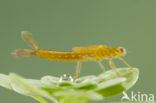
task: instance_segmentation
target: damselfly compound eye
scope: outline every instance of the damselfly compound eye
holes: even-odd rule
[[[124,48],[121,47],[120,50],[122,52],[126,51],[124,49]]]
[[[122,47],[120,47],[120,52],[124,55],[126,55],[126,49]]]

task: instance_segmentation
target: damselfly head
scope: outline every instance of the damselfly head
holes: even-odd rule
[[[118,46],[120,47],[116,47],[116,51],[118,52],[116,52],[118,56],[125,56],[127,52],[125,48]]]

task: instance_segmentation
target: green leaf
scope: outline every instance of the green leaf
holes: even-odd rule
[[[126,68],[121,68],[117,70],[120,72],[120,73],[122,77],[126,78],[126,81],[121,84],[127,89],[125,90],[127,90],[135,84],[139,77],[139,70],[136,68],[132,68],[136,71],[129,70]]]
[[[38,86],[34,85],[33,85],[29,83],[28,84],[28,80],[26,80],[19,76],[15,74],[11,73],[9,76],[9,77],[11,81],[12,88],[17,92],[28,96],[32,96],[34,98],[36,96],[40,96],[50,99],[50,100],[56,102],[54,103],[58,103],[56,99],[48,94],[44,91],[36,87]],[[38,99],[39,101],[39,98],[35,98]]]
[[[97,83],[93,81],[91,82],[90,80],[89,82],[85,82],[79,83],[74,86],[75,89],[88,90],[94,89],[97,88]]]
[[[45,76],[40,79],[42,80],[26,79],[25,79],[17,75],[12,73],[8,76],[3,74],[0,74],[0,86],[2,86],[6,88],[14,90],[14,91],[24,95],[29,96],[37,100],[42,103],[47,103],[47,101],[43,98],[46,98],[54,102],[54,103],[58,103],[57,99],[53,97],[57,97],[60,101],[60,103],[85,103],[90,100],[100,100],[106,97],[111,97],[119,94],[127,90],[133,86],[136,82],[138,78],[139,74],[139,70],[136,68],[134,68],[135,72],[128,68],[121,68],[116,70],[120,73],[120,77],[117,76],[113,70],[110,70],[97,76],[91,75],[78,78],[76,81],[72,82],[67,79],[67,80],[60,81],[60,78],[52,76]]]
[[[0,86],[4,87],[5,88],[12,89],[12,86],[10,84],[10,80],[8,76],[3,74],[0,74]]]
[[[45,99],[40,96],[32,96],[32,98],[33,98],[40,102],[41,103],[48,103]]]
[[[95,75],[88,75],[90,76],[85,76],[78,78],[77,78],[75,82],[78,83],[83,83],[94,80],[96,77]]]
[[[115,79],[106,81],[100,84],[99,83],[99,88],[95,91],[98,93],[104,96],[105,97],[109,97],[114,96],[121,93],[125,90],[127,90],[122,86],[122,82],[126,81],[126,79],[124,78],[117,78]]]
[[[59,97],[62,97],[67,98],[65,97],[69,98],[68,97],[72,99],[73,97],[78,98],[85,98],[91,100],[89,99],[95,100],[99,100],[103,99],[103,97],[97,93],[96,93],[92,91],[76,91],[72,89],[71,89],[67,91],[65,90],[66,91],[62,91],[64,90],[56,92],[57,93],[53,94]]]
[[[73,85],[71,82],[67,81],[63,81],[57,84],[59,85],[57,86],[62,87],[72,87]]]
[[[97,88],[96,92],[97,92],[104,96],[105,97],[109,97],[114,96],[118,94],[122,93],[122,92],[127,90],[135,84],[138,79],[139,72],[138,69],[134,68],[135,72],[131,70],[128,68],[124,68],[120,69],[117,69],[117,70],[122,78],[115,77],[117,76],[112,74],[114,74],[114,72],[112,71],[108,71],[105,73],[98,76],[99,77],[95,79],[100,83],[102,83],[102,85],[99,84],[99,88]]]

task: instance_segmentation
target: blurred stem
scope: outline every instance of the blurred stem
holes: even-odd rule
[[[88,101],[88,99],[83,97],[77,97],[72,96],[68,97],[61,97],[59,98],[60,102],[61,103],[87,103]]]

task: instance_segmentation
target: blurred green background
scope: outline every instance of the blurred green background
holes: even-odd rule
[[[40,79],[43,75],[50,75],[59,76],[66,73],[69,74],[74,75],[76,66],[76,63],[72,62],[60,62],[44,60],[38,57],[22,58],[17,59],[17,58],[12,57],[10,53],[15,49],[22,48],[30,48],[21,38],[21,31],[26,30],[32,33],[34,37],[38,43],[39,47],[44,49],[61,50],[71,50],[72,47],[78,46],[82,46],[99,44],[103,44],[109,46],[122,46],[128,49],[129,52],[125,58],[133,67],[138,67],[140,70],[140,76],[139,80],[135,86],[128,91],[128,93],[132,91],[137,92],[145,93],[149,93],[156,94],[156,83],[154,79],[156,78],[155,60],[156,56],[156,0],[9,0],[0,0],[0,73],[9,74],[7,73],[13,72],[28,78]],[[28,97],[23,96],[8,90],[0,87],[0,101],[3,103],[36,103],[38,102]],[[93,62],[85,62],[82,67],[82,71],[80,76],[91,75],[97,75],[103,71],[100,68],[97,63]],[[112,101],[120,101],[122,95],[119,96],[108,98],[102,101],[96,101],[96,103],[102,103]],[[116,59],[115,62],[118,67],[124,67],[126,66]],[[108,61],[104,59],[103,63],[107,69],[111,69],[108,65]],[[95,103],[95,101],[92,101],[88,103]]]

